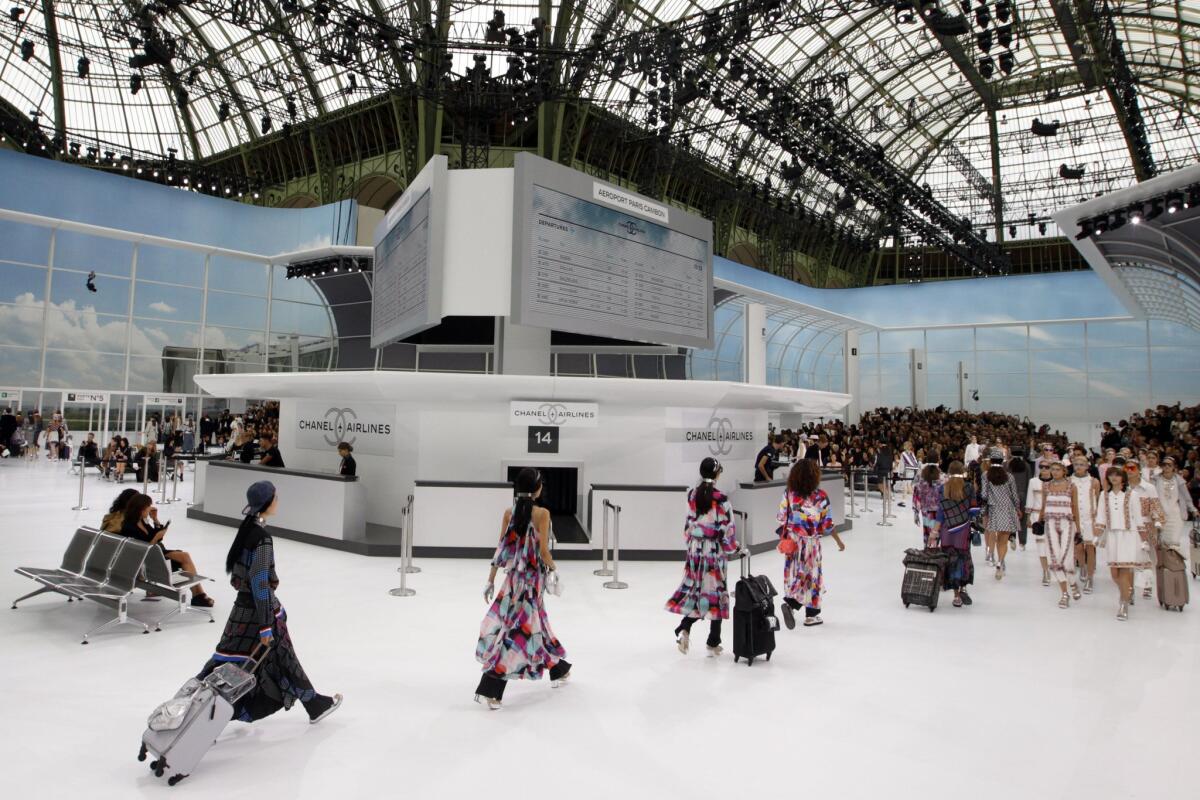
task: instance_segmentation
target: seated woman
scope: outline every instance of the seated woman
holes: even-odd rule
[[[120,533],[125,536],[158,546],[163,552],[174,571],[182,570],[192,574],[197,574],[197,570],[191,557],[187,552],[179,550],[168,550],[163,546],[162,542],[169,524],[159,524],[157,509],[149,495],[135,492],[126,503]],[[201,586],[197,585],[191,588],[192,596],[191,605],[199,607],[211,607],[215,605],[214,600],[206,594]]]
[[[138,493],[136,489],[128,488],[119,493],[111,505],[109,511],[104,517],[100,529],[108,533],[121,534],[124,524],[124,518],[125,510],[130,499]]]

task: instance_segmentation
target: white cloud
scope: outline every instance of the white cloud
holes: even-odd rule
[[[171,314],[176,313],[177,309],[162,301],[155,301],[157,302],[150,303],[148,307],[152,310],[165,314]]]

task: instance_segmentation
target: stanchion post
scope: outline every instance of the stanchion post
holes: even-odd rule
[[[613,575],[613,571],[609,568],[608,561],[609,535],[609,518],[610,510],[613,506],[609,500],[605,499],[602,504],[602,568],[593,571],[594,576],[609,577]]]
[[[855,503],[855,490],[854,473],[852,469],[849,474],[849,510],[846,512],[845,517],[851,519],[856,519],[859,517],[855,512],[856,508]]]
[[[148,468],[149,458],[149,454],[143,457],[143,494],[148,494],[148,485],[149,473]]]
[[[407,558],[410,551],[411,535],[411,527],[409,522],[411,517],[411,504],[402,509],[402,544],[401,565],[397,571],[401,574],[400,587],[389,590],[389,595],[399,597],[406,597],[415,595],[415,590],[407,587]]]
[[[159,476],[158,483],[158,491],[160,499],[160,504],[169,504],[170,502],[166,497],[166,483],[165,460],[165,453],[160,451],[158,455],[158,472]]]
[[[875,524],[880,527],[891,527],[892,523],[887,520],[891,517],[890,511],[891,501],[890,496],[890,492],[883,492],[883,488],[881,485],[881,504],[882,504],[880,521]]]
[[[407,516],[409,523],[409,535],[407,539],[407,559],[405,565],[405,571],[411,574],[421,573],[421,568],[413,565],[412,541],[413,515],[414,496],[410,494],[407,498]]]
[[[80,478],[79,487],[79,496],[77,505],[71,510],[79,511],[88,510],[88,508],[84,503],[84,485],[85,473],[84,460],[82,454],[78,458],[79,474]]]
[[[864,468],[861,472],[863,479],[863,512],[870,513],[869,500],[869,471]]]
[[[174,462],[174,467],[172,471],[172,493],[171,502],[174,503],[178,501],[177,494],[177,488],[179,476],[180,462],[177,457]]]
[[[613,589],[624,589],[628,587],[628,584],[619,580],[620,546],[619,538],[620,536],[620,520],[621,506],[612,504],[606,500],[605,503],[613,508],[614,519],[613,528],[614,532],[613,537],[613,566],[612,575],[613,579],[604,583],[604,588]]]

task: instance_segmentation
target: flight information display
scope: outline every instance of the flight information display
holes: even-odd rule
[[[442,274],[440,237],[435,234],[438,194],[441,187],[437,179],[438,164],[432,161],[389,211],[376,230],[373,272],[371,346],[377,348],[412,335],[441,322]],[[440,171],[444,175],[444,156]]]
[[[515,182],[513,316],[516,323],[620,339],[699,347],[712,347],[712,283],[711,224],[702,218],[668,207],[557,164],[524,154],[518,158]]]

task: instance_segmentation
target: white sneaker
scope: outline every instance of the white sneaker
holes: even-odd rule
[[[721,656],[723,652],[723,648],[719,645],[717,646],[706,646],[708,658],[713,658]]]
[[[571,676],[571,671],[567,671],[569,672],[559,678],[552,681],[551,684],[552,688],[559,688],[563,686],[567,685]]]
[[[677,648],[681,654],[687,655],[689,651],[690,637],[690,632],[685,630],[680,633],[677,638]]]
[[[474,699],[476,703],[486,704],[489,710],[494,711],[500,710],[502,706],[501,701],[493,698],[485,698],[480,695],[475,695]]]

